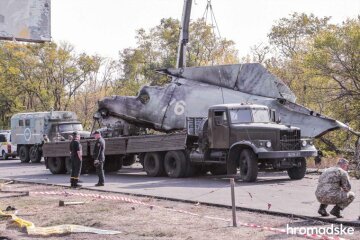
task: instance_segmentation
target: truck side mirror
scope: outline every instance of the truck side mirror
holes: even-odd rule
[[[276,113],[274,109],[270,109],[270,117],[272,122],[277,122],[276,119]]]
[[[276,121],[276,123],[279,123],[277,124],[281,123],[281,117],[279,115]]]

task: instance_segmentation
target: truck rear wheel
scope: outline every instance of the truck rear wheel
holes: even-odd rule
[[[256,181],[258,173],[257,158],[255,154],[252,150],[248,149],[245,149],[241,151],[239,161],[240,172],[240,176],[244,181],[248,182],[252,182]]]
[[[33,145],[30,149],[29,155],[30,155],[29,157],[31,162],[34,163],[39,163],[41,160],[41,154],[39,150],[38,151],[38,147],[34,146]]]
[[[136,159],[135,155],[127,155],[129,156],[125,156],[123,159],[123,161],[122,165],[125,166],[130,166],[135,163]]]
[[[299,180],[301,179],[305,176],[306,172],[306,159],[304,158],[299,158],[295,160],[298,162],[296,163],[300,163],[300,166],[298,167],[293,167],[287,170],[289,178],[295,180]]]
[[[19,154],[20,160],[21,162],[26,163],[30,161],[29,152],[29,150],[27,146],[21,146],[19,150]]]
[[[166,153],[164,160],[164,164],[165,170],[168,176],[172,178],[180,178],[185,176],[186,172],[187,164],[185,154],[181,151],[170,151]]]
[[[58,174],[65,173],[66,169],[65,168],[65,158],[61,157],[51,157],[49,158],[48,159],[48,166],[50,171],[54,174]]]
[[[122,168],[123,162],[122,156],[118,155],[114,155],[110,156],[105,156],[105,161],[104,168],[105,172],[116,172]]]
[[[148,176],[154,177],[163,176],[165,172],[164,169],[164,155],[158,152],[148,152],[150,153],[146,153],[144,157],[144,169],[146,172]]]

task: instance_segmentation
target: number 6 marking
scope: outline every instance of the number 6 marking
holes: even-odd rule
[[[186,103],[182,100],[178,101],[177,101],[174,107],[174,112],[176,115],[180,115],[184,114],[185,110]]]

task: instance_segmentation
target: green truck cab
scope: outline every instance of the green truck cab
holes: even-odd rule
[[[238,168],[240,171],[240,175],[243,180],[251,182],[256,180],[259,169],[264,170],[270,169],[280,171],[287,170],[288,174],[291,179],[300,179],[304,177],[306,169],[306,157],[316,156],[317,152],[312,139],[301,139],[301,132],[299,128],[287,125],[280,124],[275,118],[275,112],[263,105],[245,104],[223,104],[213,106],[209,108],[208,118],[204,120],[197,130],[198,134],[198,147],[193,150],[190,154],[190,159],[196,158],[205,162],[213,163],[217,161],[226,165],[226,174],[236,174]]]

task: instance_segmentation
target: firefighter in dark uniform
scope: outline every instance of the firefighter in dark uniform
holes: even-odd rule
[[[82,147],[80,143],[80,136],[77,132],[73,132],[73,139],[70,143],[71,163],[72,168],[70,181],[71,183],[71,187],[73,188],[80,187],[82,186],[78,184],[82,165]]]
[[[94,166],[96,167],[96,171],[98,175],[99,179],[97,184],[94,185],[97,186],[104,186],[105,180],[104,172],[105,154],[105,141],[101,136],[100,132],[99,131],[95,131],[94,134],[95,139],[97,140],[95,143],[93,154],[94,162]]]

